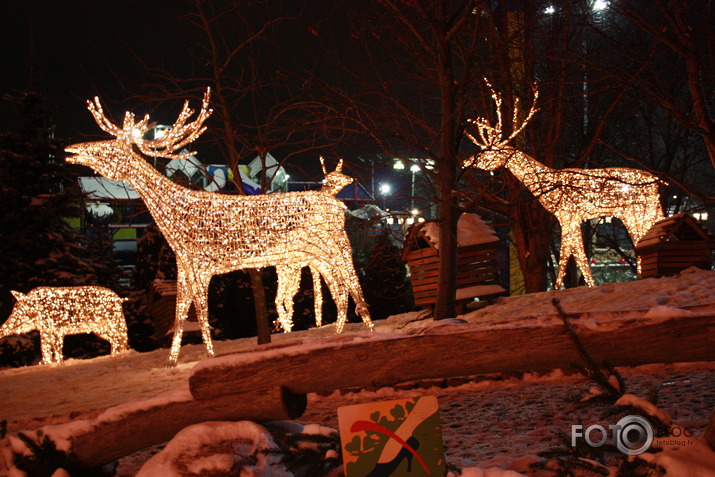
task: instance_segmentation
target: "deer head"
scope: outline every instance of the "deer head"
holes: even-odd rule
[[[320,159],[322,168],[324,175],[323,185],[321,188],[321,192],[322,192],[335,196],[346,186],[353,182],[354,179],[342,173],[343,160],[341,159],[333,172],[327,173],[323,157],[321,155]]]
[[[480,169],[493,170],[503,166],[514,151],[509,144],[526,126],[537,111],[536,104],[538,97],[538,89],[533,85],[534,98],[531,108],[523,120],[519,120],[519,98],[514,99],[512,123],[512,132],[508,137],[503,138],[502,104],[503,100],[502,95],[494,90],[490,83],[485,80],[495,104],[497,117],[496,124],[492,125],[487,118],[481,117],[469,121],[476,131],[476,137],[465,130],[465,135],[473,142],[483,150],[481,152],[463,161],[462,168],[475,167]]]
[[[66,148],[66,152],[73,154],[65,159],[68,163],[86,165],[110,180],[126,180],[131,173],[131,160],[136,157],[134,148],[146,156],[161,157],[172,159],[186,157],[195,153],[191,152],[177,153],[203,133],[206,128],[203,124],[213,110],[208,108],[210,93],[208,88],[203,99],[201,110],[194,121],[186,123],[195,111],[189,107],[186,100],[177,120],[163,137],[151,140],[142,139],[144,135],[154,127],[154,123],[150,123],[148,114],[140,121],[136,123],[134,114],[127,111],[121,128],[110,121],[104,113],[99,98],[95,97],[94,102],[87,101],[89,109],[100,128],[114,136],[114,140],[99,141],[74,144]]]

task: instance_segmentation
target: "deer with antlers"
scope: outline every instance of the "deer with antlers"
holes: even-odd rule
[[[294,298],[300,288],[301,272],[306,265],[310,269],[313,283],[315,320],[318,327],[322,326],[322,296],[321,275],[325,276],[338,311],[338,317],[336,323],[336,332],[341,333],[347,318],[347,305],[349,298],[349,290],[334,274],[330,268],[322,266],[320,260],[308,263],[277,266],[278,288],[276,298],[276,304],[279,317],[279,322],[285,331],[290,331],[294,309]],[[320,159],[324,178],[320,192],[335,197],[345,187],[353,182],[352,178],[342,173],[343,159],[339,161],[334,171],[327,173],[324,159],[321,155]]]
[[[649,172],[628,168],[612,168],[586,169],[572,168],[557,170],[548,167],[509,144],[526,126],[537,111],[538,90],[534,86],[534,102],[524,120],[519,120],[519,103],[517,98],[514,102],[511,134],[504,139],[502,128],[502,97],[487,83],[496,106],[497,124],[493,125],[485,117],[471,121],[476,131],[476,135],[464,132],[482,151],[464,161],[462,166],[490,170],[505,167],[536,197],[546,210],[555,215],[561,227],[561,241],[559,262],[555,288],[561,289],[569,258],[573,256],[585,280],[590,287],[595,285],[584,249],[581,223],[587,220],[603,217],[615,217],[622,220],[635,245],[655,222],[663,218],[659,195],[660,180]]]
[[[152,127],[148,115],[138,122],[130,111],[126,113],[122,127],[115,125],[105,116],[98,98],[87,104],[98,125],[116,139],[70,145],[66,150],[73,155],[66,159],[71,163],[85,165],[111,180],[124,180],[133,187],[143,200],[176,256],[177,264],[177,294],[175,322],[169,362],[172,366],[177,364],[185,321],[192,301],[195,306],[203,340],[210,358],[214,354],[208,321],[208,287],[212,276],[240,269],[276,266],[283,280],[287,278],[283,272],[297,266],[312,265],[325,277],[331,290],[338,294],[347,289],[355,301],[357,311],[368,329],[373,329],[352,260],[350,244],[345,231],[344,204],[331,195],[317,191],[296,192],[249,196],[230,195],[190,190],[172,182],[151,166],[138,152],[150,157],[181,158],[194,153],[178,153],[206,130],[204,123],[211,113],[209,102],[210,90],[206,90],[200,110],[193,121],[188,121],[195,113],[186,102],[173,127],[160,139],[146,140],[142,138]]]

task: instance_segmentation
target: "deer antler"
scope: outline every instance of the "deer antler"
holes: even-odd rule
[[[327,170],[326,170],[324,158],[323,156],[319,156],[320,162],[321,162],[321,166],[324,176],[327,176],[328,174]],[[343,159],[341,158],[338,163],[334,171],[335,172],[339,173],[342,171],[343,163]]]
[[[519,98],[515,98],[514,102],[512,122],[512,132],[510,136],[502,140],[503,131],[502,112],[502,107],[503,99],[501,94],[495,91],[491,84],[485,79],[486,84],[489,88],[496,107],[497,120],[494,126],[484,117],[480,117],[473,120],[468,120],[470,123],[475,125],[478,138],[465,131],[465,133],[474,143],[482,148],[498,149],[502,148],[523,131],[523,130],[537,111],[536,104],[538,97],[538,89],[535,84],[533,85],[534,99],[531,107],[525,119],[521,121],[519,119]]]
[[[128,144],[135,144],[140,151],[146,155],[171,159],[187,157],[195,152],[174,154],[174,152],[181,149],[192,142],[207,129],[203,124],[213,111],[209,108],[210,88],[208,88],[203,98],[201,110],[194,121],[187,123],[188,119],[196,112],[188,106],[188,101],[185,102],[177,120],[163,138],[150,140],[141,139],[144,134],[154,127],[155,123],[149,123],[149,116],[145,115],[141,121],[135,122],[134,113],[126,112],[122,129],[109,120],[104,113],[99,98],[95,97],[94,102],[88,101],[88,107],[98,125],[106,132],[114,136],[119,140]]]

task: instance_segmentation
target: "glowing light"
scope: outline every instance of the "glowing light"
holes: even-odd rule
[[[550,15],[555,13],[555,8],[553,5],[549,5],[544,11],[545,14],[549,14]]]
[[[561,227],[561,242],[559,262],[555,288],[561,288],[569,258],[573,256],[588,285],[595,285],[584,249],[581,228],[582,221],[603,217],[617,217],[623,222],[635,244],[650,228],[655,222],[663,218],[659,195],[659,178],[645,171],[624,168],[582,169],[573,168],[558,170],[547,167],[528,155],[508,145],[511,140],[522,131],[537,110],[535,105],[539,92],[534,88],[535,100],[524,121],[518,120],[519,100],[515,100],[512,122],[513,134],[502,140],[502,116],[501,111],[502,97],[489,85],[497,110],[497,123],[493,126],[484,117],[473,120],[477,135],[465,133],[483,151],[463,162],[464,167],[474,166],[490,171],[502,167],[507,168],[536,197],[546,210],[555,215]]]
[[[592,10],[595,11],[601,11],[609,7],[609,2],[608,2],[604,0],[595,0],[592,6]]]
[[[308,266],[311,272],[313,283],[316,326],[322,326],[322,289],[320,279],[321,275],[325,278],[338,311],[338,318],[336,324],[336,332],[341,333],[347,318],[347,311],[350,286],[346,286],[332,269],[322,266],[320,259],[305,263],[284,265],[286,264],[277,265],[278,287],[276,301],[279,316],[278,320],[284,331],[289,331],[292,327],[292,317],[294,309],[294,298],[300,287],[301,271],[303,267]],[[334,171],[327,173],[323,157],[320,156],[321,166],[325,177],[320,192],[334,197],[346,186],[353,182],[352,178],[342,173],[343,160],[340,160]],[[373,328],[368,316],[368,321],[365,322],[369,329]],[[359,283],[353,283],[352,287],[359,287]]]
[[[126,299],[120,297],[110,289],[96,286],[82,286],[80,287],[38,287],[25,294],[15,291],[11,291],[16,300],[12,313],[0,328],[0,337],[39,331],[43,364],[63,362],[63,341],[65,336],[86,333],[93,333],[110,342],[112,355],[129,349],[126,324],[121,305]]]
[[[66,149],[73,154],[67,161],[88,166],[109,179],[128,181],[141,197],[176,255],[178,268],[176,314],[169,364],[177,364],[184,326],[190,305],[194,303],[208,356],[214,355],[208,320],[208,287],[212,276],[239,269],[275,266],[280,273],[281,293],[279,308],[288,302],[286,297],[295,281],[295,271],[307,265],[316,269],[325,279],[334,296],[352,296],[367,328],[372,330],[372,325],[353,264],[350,245],[345,229],[344,204],[326,191],[309,191],[250,196],[229,195],[189,190],[174,183],[158,172],[134,149],[149,157],[184,158],[195,153],[182,151],[205,130],[203,123],[211,113],[208,90],[195,120],[187,122],[195,114],[186,102],[176,122],[161,138],[150,140],[134,137],[131,131],[136,128],[144,133],[151,128],[148,115],[136,123],[133,113],[127,112],[121,128],[110,122],[104,114],[98,98],[87,104],[100,128],[117,138],[113,140],[76,144]],[[285,330],[291,329],[288,310],[284,308],[280,321]],[[338,321],[336,332],[341,332],[344,324]],[[346,298],[339,306],[348,307]]]

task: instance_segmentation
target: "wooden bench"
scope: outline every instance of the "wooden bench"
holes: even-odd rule
[[[500,284],[496,253],[499,240],[496,235],[490,235],[482,242],[457,247],[457,285],[456,298],[459,312],[464,313],[468,305],[477,299],[484,305],[497,296],[503,295],[506,291]],[[425,231],[424,223],[414,226],[408,234],[402,256],[409,268],[415,305],[431,309],[436,302],[439,276],[439,253],[436,244]]]

